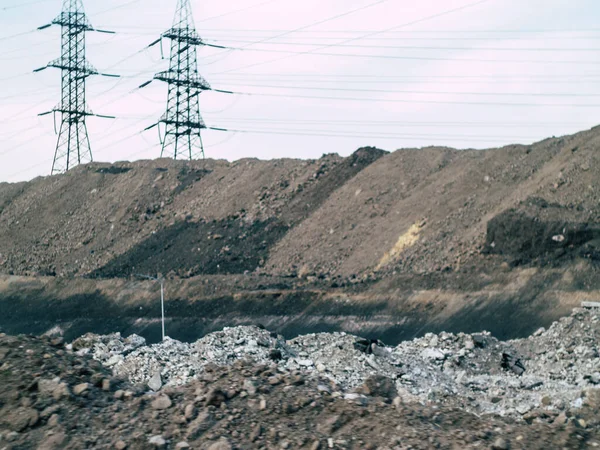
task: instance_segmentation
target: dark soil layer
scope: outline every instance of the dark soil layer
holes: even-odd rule
[[[478,448],[507,449],[592,448],[598,441],[598,396],[590,391],[582,408],[569,412],[567,424],[521,423],[494,417],[480,417],[446,406],[433,407],[403,402],[385,378],[369,379],[359,391],[367,395],[358,401],[350,401],[341,397],[338,389],[328,381],[308,378],[299,373],[281,373],[270,367],[240,362],[229,368],[208,367],[195,383],[179,388],[164,389],[158,394],[149,392],[145,386],[134,386],[114,377],[97,362],[65,350],[60,339],[41,339],[0,335],[0,445],[7,450],[41,449],[46,450],[94,448],[99,449],[127,448],[131,450],[176,449],[177,445],[204,450],[234,450],[268,448],[373,450],[399,447],[417,449],[463,449]]]
[[[536,260],[539,265],[551,264],[556,266],[564,259],[586,258],[596,261],[600,261],[600,225],[593,223],[577,223],[565,221],[546,221],[538,216],[531,216],[517,210],[510,210],[493,218],[488,224],[488,228],[485,252],[502,255],[508,257],[513,265],[526,264]]]
[[[226,326],[261,324],[289,338],[314,332],[343,331],[369,338],[380,339],[390,345],[431,332],[476,332],[488,330],[501,340],[527,336],[539,328],[547,326],[580,304],[580,293],[597,288],[599,277],[572,276],[571,285],[562,283],[563,270],[532,272],[528,269],[517,275],[511,272],[482,277],[467,273],[412,276],[378,283],[364,283],[335,288],[325,282],[308,283],[293,279],[244,276],[218,276],[166,281],[166,326],[168,336],[183,341],[192,342],[210,332],[219,330]],[[142,335],[151,342],[157,342],[161,336],[159,291],[157,283],[119,280],[65,280],[48,278],[41,282],[26,278],[0,278],[0,330],[12,334],[25,333],[40,334],[57,325],[63,328],[69,340],[88,332],[104,334],[119,331],[125,336],[134,333]],[[496,290],[499,284],[510,286],[517,281],[521,284],[518,289]],[[550,290],[549,286],[560,287],[563,291]]]
[[[136,274],[155,274],[160,273],[184,277],[188,277],[203,274],[239,274],[256,270],[268,257],[270,243],[277,242],[288,228],[274,220],[246,224],[238,218],[231,218],[222,221],[202,222],[179,222],[154,234],[122,255],[114,259],[107,265],[93,272],[90,276],[94,278],[130,277]]]

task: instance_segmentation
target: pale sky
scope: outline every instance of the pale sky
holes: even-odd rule
[[[269,0],[191,0],[198,32],[208,42],[235,48],[227,51],[205,47],[199,49],[199,72],[216,88],[254,95],[231,95],[209,92],[201,94],[202,114],[208,126],[238,130],[235,134],[209,130],[203,132],[206,156],[217,159],[262,158],[317,158],[326,152],[348,155],[361,146],[375,146],[388,150],[441,144],[459,148],[488,148],[514,143],[528,144],[546,137],[573,133],[597,125],[600,112],[600,94],[595,84],[600,80],[600,3],[592,0],[488,0],[453,13],[441,14],[477,2],[473,0]],[[156,128],[140,135],[140,131],[157,121],[166,107],[166,85],[156,82],[141,91],[131,91],[167,66],[158,46],[141,51],[171,26],[177,0],[83,0],[93,27],[117,31],[118,35],[88,33],[87,59],[101,72],[124,75],[121,79],[94,77],[88,79],[88,105],[94,113],[118,116],[117,120],[87,118],[93,156],[96,161],[151,159],[161,156]],[[54,69],[31,73],[60,55],[60,27],[32,31],[52,21],[60,12],[61,0],[0,0],[0,181],[21,181],[50,173],[56,142],[52,115],[37,117],[57,105],[60,97],[60,70]]]

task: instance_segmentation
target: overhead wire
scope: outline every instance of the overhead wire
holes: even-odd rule
[[[290,56],[303,55],[312,55],[334,57],[368,58],[377,59],[403,60],[426,61],[443,61],[466,62],[489,63],[504,63],[527,64],[537,63],[550,64],[570,64],[593,65],[600,65],[600,61],[557,60],[556,59],[548,60],[515,59],[463,58],[441,57],[408,56],[392,55],[382,55],[350,53],[341,53],[325,52],[313,50],[302,51],[269,49],[263,48],[244,48],[242,50],[269,53],[280,53],[287,54],[287,56],[266,61],[255,63],[239,68],[228,70],[218,73],[218,75],[224,74],[249,68],[264,64],[283,60]],[[334,44],[321,46],[321,48],[330,47],[334,47]]]
[[[2,7],[0,7],[0,11],[5,11],[33,5],[44,3],[51,1],[52,0],[35,0],[33,1],[25,2],[13,5]]]
[[[491,1],[493,0],[476,0],[478,1],[459,7],[443,11],[443,12],[431,15],[383,30],[366,33],[358,37],[350,38],[336,44],[346,44],[361,39],[382,34],[394,30],[410,26],[447,15],[462,11]],[[291,57],[295,55],[288,55],[283,57],[255,63],[224,71],[221,73],[226,73],[238,71],[262,65],[280,61]],[[329,48],[330,44],[325,44],[316,49],[308,50],[301,54],[313,54],[316,50]]]
[[[297,124],[311,124],[348,125],[381,126],[400,128],[425,127],[460,127],[464,126],[486,128],[524,128],[558,126],[578,126],[582,124],[578,122],[501,122],[495,121],[491,122],[471,121],[429,121],[391,120],[357,120],[311,119],[289,119],[266,117],[220,117],[221,120],[235,122],[268,123]]]
[[[491,105],[495,106],[544,107],[571,107],[594,108],[600,108],[600,104],[578,104],[530,103],[502,102],[484,102],[462,101],[423,100],[398,99],[380,98],[345,97],[325,96],[296,95],[253,92],[229,92],[240,95],[260,96],[284,98],[295,98],[312,99],[327,100],[354,101],[358,102],[362,101],[371,102],[395,103],[418,104],[437,104],[487,106]]]
[[[375,1],[357,8],[352,9],[343,13],[334,15],[310,24],[290,30],[282,32],[270,37],[265,38],[243,47],[240,49],[247,49],[250,45],[254,45],[270,41],[270,40],[279,38],[300,31],[308,29],[328,22],[336,20],[366,9],[379,5],[390,0],[377,0]]]
[[[520,47],[467,47],[413,46],[370,45],[358,44],[349,45],[343,44],[331,44],[331,47],[352,48],[384,49],[405,50],[433,50],[431,51],[448,50],[475,51],[510,51],[543,52],[547,51],[556,52],[564,51],[571,52],[599,52],[600,48],[570,48],[548,47],[526,48]],[[281,42],[269,42],[269,45],[283,45],[306,46],[312,46],[316,43],[296,42]],[[255,41],[248,40],[228,39],[214,41],[216,42],[255,43]]]
[[[365,133],[327,132],[327,130],[269,130],[253,129],[249,130],[225,128],[209,127],[211,130],[228,132],[252,134],[292,135],[298,136],[317,137],[363,138],[372,138],[388,140],[390,139],[395,140],[413,140],[419,138],[408,135],[396,135],[378,134],[375,136]],[[490,137],[484,142],[512,142],[509,137]],[[472,141],[481,142],[481,136],[473,138],[460,135],[458,139],[465,142]],[[448,137],[432,138],[428,138],[429,141],[449,141]]]
[[[534,93],[500,92],[486,92],[444,91],[397,90],[389,89],[365,89],[361,88],[360,90],[347,88],[325,87],[304,86],[290,85],[273,85],[242,83],[228,83],[228,85],[235,86],[254,87],[258,87],[276,89],[305,90],[353,92],[390,93],[410,94],[425,95],[458,95],[481,96],[515,96],[538,97],[600,97],[600,94],[580,93]]]

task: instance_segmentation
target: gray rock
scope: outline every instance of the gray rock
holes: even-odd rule
[[[158,396],[152,401],[151,405],[153,409],[158,410],[165,410],[171,407],[172,406],[172,402],[169,396],[168,396],[164,394]]]
[[[213,416],[210,412],[202,411],[195,420],[191,422],[187,429],[187,433],[186,436],[189,441],[194,441],[201,437],[203,434],[214,426],[216,422]]]
[[[184,417],[189,421],[193,420],[196,416],[197,412],[195,405],[190,403],[191,404],[186,405],[184,412]]]
[[[166,440],[161,436],[159,435],[155,435],[157,436],[153,436],[148,439],[149,444],[157,448],[165,448],[167,444]]]
[[[232,450],[232,446],[230,442],[225,438],[221,438],[220,440],[212,444],[208,447],[208,450]]]
[[[147,384],[150,389],[156,392],[160,390],[162,386],[162,382],[161,373],[157,370],[150,379]]]
[[[510,450],[510,445],[508,441],[506,439],[502,438],[497,438],[494,442],[491,447],[492,450]]]
[[[90,386],[90,384],[88,383],[82,383],[73,387],[73,393],[78,396],[80,396],[84,393],[89,390]]]

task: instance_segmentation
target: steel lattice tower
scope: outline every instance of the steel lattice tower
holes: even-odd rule
[[[82,0],[63,0],[62,11],[52,22],[39,28],[44,29],[54,25],[61,25],[62,44],[61,57],[52,61],[46,66],[35,71],[38,72],[50,67],[61,69],[62,75],[62,93],[60,103],[53,110],[39,115],[52,114],[61,113],[62,119],[52,169],[52,174],[63,173],[77,165],[93,161],[86,123],[86,117],[94,115],[86,105],[86,78],[100,73],[86,60],[86,32],[90,31],[111,32],[100,30],[95,30],[91,25],[85,13]],[[100,74],[106,76],[116,76],[114,75]]]
[[[198,74],[197,59],[197,47],[205,44],[196,30],[189,0],[178,0],[173,27],[163,34],[159,40],[166,38],[171,41],[170,62],[169,69],[154,76],[154,80],[165,81],[168,85],[168,97],[166,113],[161,117],[159,123],[163,123],[165,127],[162,143],[161,157],[170,157],[174,159],[195,159],[199,157],[205,157],[201,135],[201,130],[207,128],[200,114],[199,95],[203,90],[211,90],[210,84]]]

